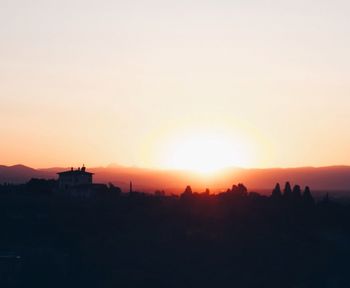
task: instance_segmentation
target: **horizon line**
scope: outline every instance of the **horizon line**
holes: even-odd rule
[[[350,168],[350,164],[332,164],[321,166],[306,165],[304,166],[282,166],[260,167],[250,167],[232,166],[228,166],[209,172],[201,172],[189,169],[173,168],[165,167],[167,168],[157,167],[147,167],[132,165],[127,165],[111,163],[107,165],[95,165],[91,166],[85,165],[88,169],[96,169],[101,168],[105,169],[110,168],[129,168],[145,170],[164,171],[172,171],[185,172],[197,174],[213,174],[222,172],[226,170],[236,169],[245,170],[273,170],[296,169],[311,169],[334,168]],[[1,164],[0,162],[0,166],[11,168],[9,167],[13,167],[20,166],[36,170],[59,169],[74,168],[78,168],[84,165],[78,166],[74,166],[70,165],[70,166],[59,165],[43,167],[35,167],[20,163],[12,164]]]

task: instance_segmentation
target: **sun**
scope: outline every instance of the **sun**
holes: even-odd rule
[[[203,133],[205,134],[191,135],[187,135],[173,142],[168,155],[167,166],[171,168],[189,170],[196,172],[206,173],[210,173],[232,166],[245,166],[247,163],[247,157],[245,147],[237,140],[218,133]]]

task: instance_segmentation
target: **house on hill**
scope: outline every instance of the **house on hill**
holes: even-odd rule
[[[69,197],[67,198],[90,199],[94,199],[99,196],[103,197],[107,195],[118,195],[122,192],[119,187],[115,187],[111,183],[109,187],[105,184],[99,183],[93,183],[93,177],[94,173],[87,172],[85,166],[82,167],[75,170],[72,167],[70,170],[58,173],[59,176],[58,181],[58,191],[59,195]]]
[[[104,184],[93,184],[93,173],[87,172],[85,166],[81,168],[75,169],[71,168],[70,170],[57,173],[59,175],[58,182],[58,189],[62,194],[71,198],[86,199],[95,198],[98,191],[102,191],[107,189],[107,186]]]
[[[87,172],[85,166],[82,167],[75,170],[72,167],[71,170],[70,170],[58,173],[57,173],[59,176],[58,181],[59,189],[62,190],[69,190],[74,187],[82,185],[92,185],[93,181],[93,173]]]

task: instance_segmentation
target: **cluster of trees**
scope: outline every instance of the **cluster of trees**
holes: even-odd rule
[[[315,200],[311,193],[309,186],[306,186],[302,192],[300,185],[296,185],[292,188],[290,182],[286,182],[283,192],[278,182],[275,187],[272,191],[270,198],[276,201],[282,201],[298,203],[303,203],[311,205],[315,205]],[[258,198],[263,196],[255,192],[248,192],[247,188],[244,184],[240,183],[237,185],[232,185],[232,188],[227,190],[226,192],[220,193],[217,195],[220,197],[231,197],[235,198],[250,197]],[[193,193],[191,186],[188,185],[185,189],[183,193],[181,194],[181,198],[187,198],[191,197],[195,195],[209,195],[210,192],[208,188],[204,193]]]
[[[278,200],[283,199],[290,201],[300,202],[301,201],[308,204],[314,204],[315,202],[310,190],[310,189],[307,185],[302,193],[302,191],[301,187],[299,185],[295,185],[292,190],[291,184],[288,182],[286,182],[283,192],[283,194],[281,190],[280,185],[278,182],[272,192],[271,198],[274,199]]]
[[[238,196],[248,196],[248,189],[241,183],[237,184],[239,185],[232,185],[232,187],[231,189],[227,189],[226,193]],[[203,193],[194,193],[190,185],[187,185],[183,193],[182,192],[181,197],[187,197],[195,194],[208,195],[210,194],[210,191],[207,187]],[[219,194],[223,194],[225,193],[221,193]]]

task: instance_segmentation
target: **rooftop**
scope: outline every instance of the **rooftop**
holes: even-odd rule
[[[57,173],[59,175],[67,175],[71,174],[80,175],[85,175],[90,174],[88,175],[93,175],[94,173],[87,172],[85,166],[81,167],[83,168],[79,168],[75,170],[74,170],[73,166],[70,170]]]

